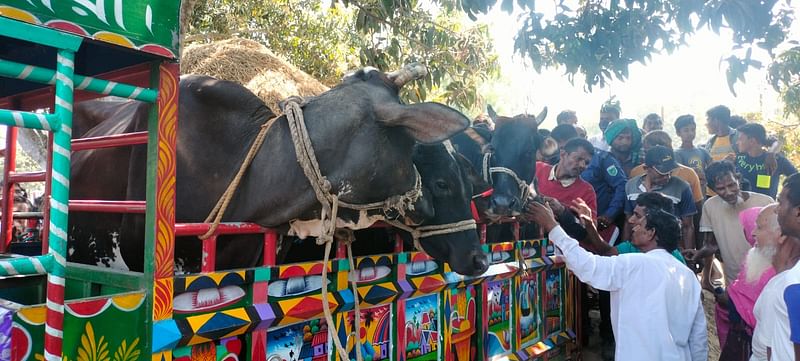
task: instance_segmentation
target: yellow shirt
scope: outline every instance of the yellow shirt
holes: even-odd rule
[[[690,186],[695,203],[702,201],[705,199],[701,186],[700,181],[696,173],[693,169],[680,164],[679,163],[677,168],[671,174],[688,183]],[[631,170],[629,178],[633,178],[637,176],[645,173],[644,166],[640,165]]]
[[[734,145],[731,144],[730,139],[730,135],[725,136],[718,136],[715,141],[709,152],[714,162],[715,161],[719,161],[724,159],[730,154],[735,153]]]

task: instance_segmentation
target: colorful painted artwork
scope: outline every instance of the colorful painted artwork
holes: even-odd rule
[[[4,308],[0,308],[0,359],[5,360],[11,360],[11,338],[12,326],[13,312],[10,310]]]
[[[441,353],[440,338],[439,294],[434,294],[405,300],[405,325],[402,330],[405,349],[401,357],[401,361],[421,361],[438,360]]]
[[[382,280],[388,277],[391,273],[392,257],[386,256],[369,256],[359,258],[356,262],[356,270],[350,272],[350,279],[360,284],[374,283]]]
[[[105,298],[101,297],[86,300],[68,301],[64,309],[63,353],[73,360],[78,355],[98,355],[105,351],[110,355],[120,355],[119,360],[141,359],[146,354],[140,337],[144,334],[145,307],[143,306],[145,297],[144,293],[130,293]],[[44,306],[39,305],[21,308],[15,312],[11,333],[12,341],[11,360],[44,360],[43,345],[46,311]],[[124,324],[128,327],[119,327]]]
[[[178,15],[180,2],[159,0],[120,0],[98,1],[72,0],[59,1],[41,0],[6,0],[0,7],[0,15],[38,25],[42,25],[102,41],[172,58],[177,58],[179,43]]]
[[[546,316],[546,334],[549,335],[562,330],[561,327],[563,316],[563,301],[562,297],[564,284],[562,275],[563,271],[563,268],[550,269],[546,271],[545,276],[546,279],[544,295],[545,299],[544,312]]]
[[[203,360],[214,361],[237,361],[245,358],[246,351],[243,345],[245,345],[244,336],[225,338],[215,342],[211,342],[207,343],[179,348],[173,351],[173,361],[179,361]]]
[[[328,360],[329,356],[331,343],[327,323],[323,318],[291,325],[268,331],[267,340],[267,361],[319,361]]]
[[[368,361],[389,360],[393,359],[392,354],[392,319],[391,304],[360,310],[361,324],[358,328],[358,334],[353,331],[356,323],[354,311],[346,314],[347,322],[345,327],[338,327],[337,331],[340,339],[348,351],[351,360],[356,360],[356,351],[355,346],[360,345],[361,354],[364,361]],[[360,342],[356,343],[356,337],[358,337]]]
[[[449,348],[447,356],[447,360],[452,361],[473,361],[478,359],[477,351],[476,347],[477,343],[476,321],[477,297],[476,288],[473,286],[468,286],[464,288],[452,289],[445,292],[447,296],[444,309],[447,317],[447,328],[444,330],[449,334],[445,341]]]
[[[517,281],[517,303],[515,308],[516,314],[517,344],[521,348],[527,347],[539,341],[540,340],[541,312],[540,301],[541,289],[540,285],[541,273],[536,273],[526,277],[522,278]]]
[[[487,306],[488,332],[486,335],[486,354],[490,359],[504,355],[512,351],[512,339],[511,304],[510,280],[502,280],[504,281],[491,282],[487,283]]]

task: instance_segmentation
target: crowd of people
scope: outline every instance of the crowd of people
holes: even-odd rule
[[[559,146],[553,154],[540,153],[536,176],[542,198],[527,203],[525,217],[539,225],[563,254],[568,268],[590,289],[598,291],[602,359],[631,360],[708,360],[708,347],[705,315],[702,303],[703,289],[715,298],[715,322],[721,350],[720,360],[800,360],[800,179],[795,166],[780,153],[780,144],[769,136],[764,126],[732,115],[730,109],[722,104],[707,110],[705,123],[711,138],[701,145],[696,141],[698,123],[692,115],[681,115],[674,122],[676,141],[665,131],[663,118],[655,113],[647,115],[639,128],[637,120],[620,118],[620,104],[612,98],[600,108],[599,135],[587,139],[574,111],[565,111],[557,116],[557,126],[550,131],[540,131]],[[578,235],[568,234],[556,221],[566,208],[586,229]],[[594,303],[590,292],[583,292],[582,323],[588,330],[588,306]]]

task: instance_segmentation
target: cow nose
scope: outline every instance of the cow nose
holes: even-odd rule
[[[473,264],[474,274],[477,275],[483,274],[487,270],[489,266],[489,262],[486,254],[480,251],[475,251],[477,252],[473,252],[472,257]]]
[[[517,201],[516,197],[504,195],[496,195],[498,196],[493,196],[492,200],[493,210],[495,214],[503,216],[511,216],[513,211],[517,205],[518,199]]]

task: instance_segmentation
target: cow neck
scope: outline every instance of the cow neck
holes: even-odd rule
[[[323,234],[317,237],[317,244],[325,244],[325,251],[322,276],[322,290],[323,312],[327,323],[335,330],[335,326],[328,302],[327,285],[328,260],[336,228],[338,210],[339,206],[355,210],[383,209],[385,215],[388,210],[395,209],[402,217],[407,209],[411,209],[416,201],[421,195],[421,178],[415,166],[415,186],[404,194],[390,197],[384,201],[365,204],[353,204],[339,200],[338,195],[331,193],[331,183],[321,172],[305,123],[301,106],[297,101],[291,99],[286,102],[284,109],[291,133],[297,159],[303,171],[310,183],[317,199],[322,207],[321,217],[323,228]],[[348,277],[355,296],[354,309],[357,324],[360,324],[360,303],[354,278]],[[341,344],[337,337],[333,337],[334,343],[337,351],[342,359],[349,359],[348,353]],[[350,237],[345,240],[348,250],[348,258],[351,270],[355,269],[350,245],[354,238]],[[356,338],[356,361],[362,361],[360,338]]]
[[[284,109],[289,126],[298,162],[311,185],[317,199],[323,208],[321,216],[323,224],[332,213],[334,207],[342,207],[354,210],[373,210],[380,209],[384,211],[384,215],[391,210],[397,211],[401,217],[405,214],[405,209],[413,209],[413,203],[417,201],[422,193],[422,187],[420,174],[414,165],[415,182],[414,187],[403,194],[392,196],[382,201],[363,204],[356,204],[340,200],[336,194],[331,193],[332,186],[329,180],[321,173],[303,116],[301,104],[292,99],[286,102]],[[332,230],[318,238],[317,243],[320,244],[332,241]],[[336,219],[331,217],[330,229],[335,229]]]

